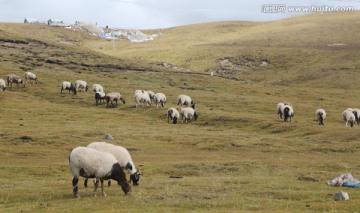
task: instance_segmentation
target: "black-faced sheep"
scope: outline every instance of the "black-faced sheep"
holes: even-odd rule
[[[130,154],[127,149],[121,146],[115,145],[109,143],[103,142],[94,142],[86,146],[89,148],[96,149],[96,150],[112,154],[116,159],[120,166],[126,169],[127,169],[130,174],[130,182],[132,182],[134,186],[139,185],[140,178],[141,174],[140,174],[139,170],[137,170],[133,161]],[[85,187],[87,187],[87,178],[84,183]],[[110,179],[109,181],[109,186],[110,184]]]
[[[160,106],[164,107],[166,102],[166,97],[164,93],[156,93],[154,96],[154,101],[156,104],[157,108]]]
[[[285,122],[290,121],[291,123],[291,119],[294,115],[294,111],[291,105],[283,105],[281,109],[281,111],[283,118]]]
[[[63,81],[65,82],[62,82],[61,89],[61,94],[62,94],[64,90],[68,90],[69,92],[70,95],[70,92],[74,92],[72,93],[75,94],[77,93],[75,85],[72,83],[67,81]]]
[[[355,107],[352,111],[355,116],[355,121],[356,119],[357,124],[360,124],[360,109],[356,108]]]
[[[184,105],[189,107],[193,107],[191,108],[195,109],[195,104],[192,100],[190,96],[186,95],[179,95],[178,97],[178,101],[177,105],[184,106]]]
[[[167,112],[168,124],[171,119],[172,121],[172,123],[175,124],[177,123],[177,121],[180,117],[180,115],[177,109],[173,107],[169,108]]]
[[[346,123],[346,127],[348,127],[349,122],[350,124],[350,126],[353,127],[356,121],[356,120],[355,116],[351,110],[346,110],[344,111],[343,111],[342,115],[343,119]]]
[[[319,125],[324,125],[326,117],[326,111],[323,109],[318,109],[315,111],[316,121],[318,121]]]
[[[86,92],[88,89],[88,85],[86,81],[80,80],[76,80],[75,83],[76,90],[80,89],[78,88],[83,88],[83,92]]]
[[[32,81],[36,81],[34,82],[37,83],[39,82],[36,75],[34,73],[30,72],[25,72],[25,76],[26,84],[29,80],[31,84]]]
[[[20,77],[13,74],[9,74],[7,77],[7,81],[8,87],[9,85],[12,89],[12,83],[16,83],[19,89],[19,84],[20,84],[24,85],[22,86],[25,87],[25,83]]]
[[[6,85],[5,80],[1,79],[0,80],[0,90],[5,91],[6,89]]]
[[[78,147],[73,149],[69,157],[69,163],[70,169],[73,175],[73,193],[74,197],[80,197],[78,193],[78,181],[80,176],[86,178],[95,178],[100,180],[102,192],[105,197],[106,195],[103,189],[103,181],[110,179],[116,180],[126,195],[130,192],[131,188],[130,184],[127,182],[125,173],[124,173],[123,169],[112,154],[101,152],[97,150],[85,147]],[[96,181],[94,191],[94,196],[96,196],[96,191],[98,187],[98,181]]]
[[[102,102],[104,103],[106,99],[106,94],[103,92],[96,92],[95,94],[96,106],[97,106]]]
[[[280,119],[283,119],[282,108],[286,105],[290,105],[291,107],[291,104],[287,103],[283,103],[281,102],[277,104],[276,110],[277,114]]]
[[[187,108],[182,108],[180,112],[180,116],[183,124],[185,120],[185,123],[187,123],[192,120],[192,119],[196,121],[198,117],[198,116],[194,109],[189,107],[185,107]]]
[[[122,97],[120,93],[116,92],[113,92],[109,93],[106,95],[107,107],[109,107],[109,101],[113,107],[117,107],[118,106],[117,102],[120,101],[122,101],[123,104],[125,104],[125,100]],[[115,105],[112,103],[115,102]]]

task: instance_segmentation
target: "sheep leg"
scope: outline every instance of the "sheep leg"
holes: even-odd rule
[[[87,177],[84,181],[84,187],[87,188],[87,185],[88,179]]]
[[[80,197],[78,193],[78,178],[74,177],[72,181],[73,187],[73,194],[75,198],[80,198]]]
[[[94,181],[94,189],[93,196],[96,197],[96,192],[99,184],[99,180],[96,179],[95,183]]]
[[[105,192],[104,191],[104,180],[101,179],[101,186],[102,194],[103,196],[107,196]]]

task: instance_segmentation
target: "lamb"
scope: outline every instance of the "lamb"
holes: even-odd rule
[[[61,86],[61,95],[63,91],[63,90],[67,90],[69,91],[69,95],[71,91],[72,92],[76,95],[77,92],[76,89],[75,85],[73,83],[66,81],[64,81]]]
[[[109,102],[111,102],[111,104],[113,107],[117,107],[117,103],[120,99],[124,105],[125,103],[125,101],[122,97],[120,93],[116,92],[112,92],[106,95],[107,107],[109,107]],[[116,104],[115,105],[113,104],[114,100]]]
[[[79,88],[83,88],[83,92],[86,92],[88,89],[88,85],[86,81],[80,80],[76,80],[75,82],[75,86],[78,91]]]
[[[19,84],[20,84],[24,85],[22,86],[25,87],[25,83],[20,77],[13,74],[9,74],[7,78],[7,81],[8,87],[9,85],[12,89],[12,83],[16,83],[19,89]]]
[[[173,107],[169,108],[167,112],[168,122],[168,124],[170,119],[171,119],[173,124],[176,124],[177,123],[177,119],[181,118],[180,117],[179,113],[177,109]]]
[[[6,89],[6,85],[5,80],[1,79],[0,80],[0,90],[5,91]]]
[[[290,121],[291,123],[291,119],[294,115],[294,111],[291,105],[285,105],[285,104],[281,107],[281,111],[284,121],[287,122],[285,121]]]
[[[99,84],[93,84],[92,89],[95,93],[98,92],[105,92],[104,88]]]
[[[140,178],[141,174],[140,174],[139,170],[136,170],[135,165],[127,149],[121,146],[115,145],[109,143],[103,142],[94,142],[90,144],[86,147],[90,148],[103,152],[109,153],[113,155],[116,159],[120,166],[127,169],[130,174],[130,182],[133,182],[134,187],[135,186],[139,185]],[[86,178],[84,184],[86,188],[87,186],[87,180]],[[110,184],[110,179],[108,184],[109,186]]]
[[[355,121],[356,119],[357,124],[360,124],[360,109],[356,108],[355,107],[352,111],[355,116]]]
[[[326,111],[323,109],[317,109],[315,113],[316,119],[319,123],[319,125],[324,125],[324,124],[326,117]]]
[[[149,95],[147,94],[149,93],[144,92],[146,93],[136,93],[135,96],[135,107],[137,108],[139,104],[145,104],[145,103],[149,106],[151,106],[151,100]]]
[[[184,95],[179,95],[178,97],[178,101],[177,105],[183,106],[184,105],[188,106],[189,107],[191,106],[194,110],[195,108],[195,104],[192,100],[190,96]]]
[[[166,97],[164,93],[156,93],[154,96],[154,100],[157,106],[157,108],[161,105],[163,108],[165,105],[166,101]]]
[[[96,92],[95,94],[96,106],[98,106],[101,102],[102,101],[104,102],[106,99],[106,93],[102,92]]]
[[[39,82],[36,75],[34,73],[30,72],[25,72],[25,76],[26,84],[29,80],[31,84],[32,80],[34,80],[36,84],[37,83]]]
[[[346,123],[346,127],[348,127],[348,123],[350,123],[350,126],[353,127],[356,121],[356,119],[354,113],[350,110],[345,110],[345,112],[344,110],[342,114],[343,118],[343,119]]]
[[[131,191],[131,185],[127,182],[125,173],[124,173],[123,169],[112,154],[107,153],[103,152],[93,149],[85,147],[77,147],[71,151],[69,158],[69,166],[73,176],[72,185],[73,183],[73,193],[74,197],[80,197],[78,191],[78,181],[80,176],[86,178],[95,178],[100,179],[102,193],[105,197],[106,195],[103,189],[103,180],[113,179],[117,181],[126,195]],[[96,189],[97,191],[99,181],[97,180],[95,183],[94,192],[94,196],[96,196]]]
[[[193,119],[196,121],[198,117],[198,116],[194,109],[189,107],[185,107],[187,108],[182,108],[180,114],[181,119],[183,124],[185,119],[185,123],[189,123],[187,122]]]

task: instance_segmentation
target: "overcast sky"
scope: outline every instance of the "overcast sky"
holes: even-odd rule
[[[60,19],[67,23],[73,23],[76,21],[83,21],[105,26],[123,28],[150,29],[166,28],[176,26],[199,23],[230,20],[249,21],[270,21],[305,14],[300,12],[290,12],[290,7],[295,6],[301,7],[322,6],[328,6],[329,8],[352,7],[356,10],[360,10],[360,0],[0,0],[0,22],[23,22],[24,18],[33,18],[43,22],[49,19]]]

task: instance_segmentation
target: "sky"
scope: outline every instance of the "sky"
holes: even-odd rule
[[[108,26],[112,28],[143,29],[159,29],[192,24],[221,21],[272,21],[302,15],[312,11],[323,12],[335,11],[341,13],[350,10],[360,10],[360,0],[0,0],[0,22],[23,22],[25,18],[37,19],[38,21],[45,22],[49,19],[60,19],[69,24],[79,21],[89,22],[103,27]]]

